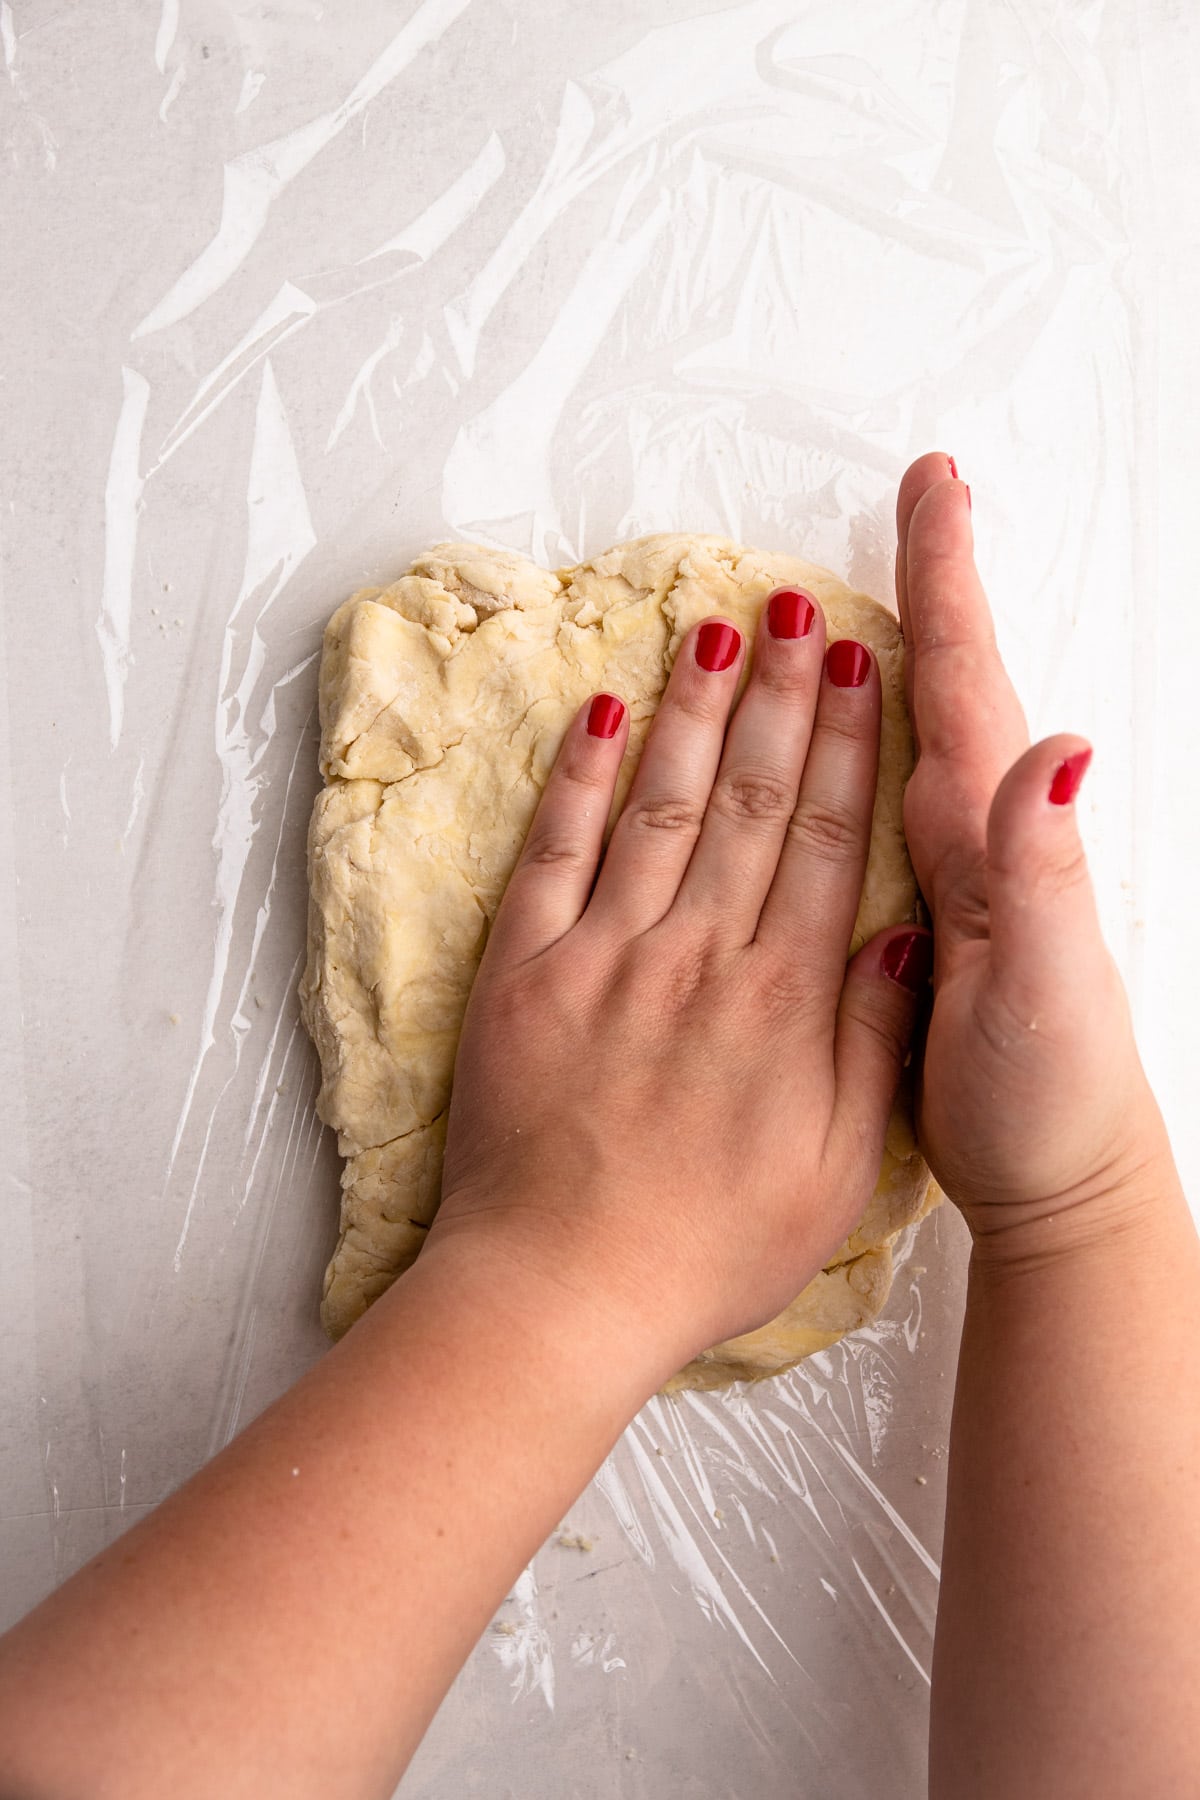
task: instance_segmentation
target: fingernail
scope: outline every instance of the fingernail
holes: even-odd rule
[[[741,635],[734,627],[718,621],[709,621],[701,627],[696,639],[695,656],[700,666],[709,672],[720,672],[728,668],[737,656],[741,641]]]
[[[969,511],[973,510],[971,489],[969,485],[964,483],[968,508]]]
[[[1090,748],[1071,755],[1059,764],[1054,773],[1049,790],[1049,800],[1055,805],[1068,805],[1076,796],[1092,759],[1093,752]]]
[[[951,479],[958,480],[958,472],[956,462],[953,455],[949,455],[947,458]]]
[[[814,601],[803,589],[780,588],[771,594],[768,603],[767,612],[769,633],[776,639],[795,639],[806,637],[810,632],[815,614]]]
[[[931,978],[933,965],[933,943],[929,933],[913,930],[890,939],[883,949],[881,962],[884,973],[892,980],[912,994],[919,994]]]
[[[587,718],[587,734],[600,739],[611,739],[618,730],[625,712],[624,703],[613,695],[599,694],[592,699]]]
[[[867,680],[871,665],[870,652],[861,644],[849,638],[837,641],[829,646],[826,657],[827,670],[832,684],[841,688],[860,688]]]

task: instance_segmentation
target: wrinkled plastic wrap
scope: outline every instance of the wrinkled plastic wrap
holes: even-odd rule
[[[3,615],[0,627],[0,1029],[3,1033],[3,1613],[7,1622],[159,1500],[323,1351],[316,1302],[336,1228],[338,1159],[313,1113],[317,1064],[298,1022],[306,821],[316,786],[316,661],[325,617],[356,586],[386,582],[432,541],[472,537],[565,564],[638,532],[693,528],[800,553],[890,598],[895,482],[912,452],[944,445],[972,484],[981,563],[1034,732],[1077,727],[1099,747],[1082,808],[1105,920],[1186,1165],[1197,1160],[1168,988],[1198,973],[1176,897],[1186,879],[1170,804],[1186,805],[1182,669],[1196,643],[1183,504],[1197,458],[1175,377],[1195,373],[1170,197],[1191,203],[1186,78],[1197,40],[1178,5],[989,0],[974,4],[484,0],[0,1],[5,205]],[[878,1325],[765,1386],[651,1402],[505,1604],[443,1707],[402,1789],[412,1800],[919,1796],[922,1792],[931,1642],[965,1237],[948,1207],[903,1245],[893,1298]]]

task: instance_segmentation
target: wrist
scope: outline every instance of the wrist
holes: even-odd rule
[[[625,1277],[620,1258],[588,1240],[569,1222],[537,1210],[515,1213],[500,1208],[438,1215],[410,1275],[438,1288],[447,1307],[464,1316],[463,1356],[468,1356],[482,1321],[490,1344],[501,1334],[548,1375],[583,1380],[594,1395],[601,1385],[632,1415],[693,1353],[671,1328],[669,1308],[653,1305],[634,1279]]]
[[[1190,1216],[1166,1139],[1118,1178],[1096,1181],[1066,1194],[1041,1200],[963,1210],[972,1235],[972,1265],[980,1271],[1019,1272],[1098,1255],[1128,1255],[1133,1246],[1156,1241]]]

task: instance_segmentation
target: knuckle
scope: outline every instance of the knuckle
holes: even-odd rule
[[[696,932],[668,929],[663,921],[642,939],[627,947],[614,966],[610,987],[617,1009],[625,1016],[638,1018],[643,1031],[654,1035],[713,993],[713,954],[710,946]]]
[[[945,889],[941,898],[938,917],[944,921],[948,931],[967,940],[986,939],[989,935],[991,926],[986,869],[980,864],[972,867]]]
[[[583,753],[581,747],[575,746],[563,750],[560,754],[553,773],[553,779],[569,788],[590,792],[605,789],[610,785],[611,777],[606,768],[597,762],[593,756]]]
[[[908,1036],[894,1007],[883,1003],[884,995],[877,993],[865,996],[850,1009],[856,1029],[874,1038],[889,1058],[898,1061],[903,1057],[908,1045]]]
[[[768,654],[757,658],[750,673],[750,686],[786,700],[804,699],[812,701],[816,686],[816,674],[811,663],[798,660],[790,655],[781,656]]]
[[[526,863],[536,867],[550,868],[557,867],[572,870],[582,865],[586,859],[585,853],[580,845],[556,833],[546,832],[532,834],[526,846],[525,859]]]
[[[841,705],[836,698],[833,704],[826,703],[822,710],[818,729],[823,737],[840,742],[859,750],[872,740],[872,734],[878,731],[873,716],[864,716],[864,709],[857,704]]]
[[[628,831],[653,835],[664,833],[698,836],[704,813],[692,802],[680,797],[650,794],[628,801],[621,820]]]
[[[558,769],[559,779],[569,787],[588,789],[607,786],[609,778],[607,772],[597,768],[593,761],[572,757],[567,761],[560,763]]]
[[[802,797],[793,810],[788,827],[788,840],[803,852],[828,861],[844,862],[860,854],[867,832],[867,824],[848,804],[828,798]]]
[[[1069,893],[1086,885],[1091,880],[1085,853],[1079,841],[1031,854],[1000,851],[990,856],[989,865],[992,872],[1033,894],[1050,897]]]
[[[755,990],[758,1003],[770,1021],[783,1021],[806,1035],[828,1027],[835,1008],[825,988],[813,978],[810,970],[790,959],[786,963],[766,958],[758,972]]]
[[[775,824],[790,817],[795,803],[794,793],[790,785],[780,777],[768,772],[743,768],[731,770],[719,777],[711,795],[710,808],[737,822],[759,822]]]
[[[1090,877],[1086,856],[1081,845],[1075,842],[1059,850],[1044,861],[1037,874],[1040,883],[1056,894],[1072,892],[1087,885]]]
[[[703,957],[696,957],[689,960],[675,962],[659,976],[660,991],[663,1004],[670,1013],[676,1015],[690,1010],[705,991],[705,970]]]
[[[688,668],[673,674],[659,709],[659,717],[672,712],[710,728],[724,721],[728,710],[728,700],[719,683],[714,681],[710,675]]]

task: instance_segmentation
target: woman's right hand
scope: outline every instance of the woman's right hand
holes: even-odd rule
[[[905,796],[905,827],[912,860],[935,926],[935,979],[918,1110],[919,1140],[940,1185],[963,1211],[978,1246],[1000,1255],[1043,1254],[1123,1219],[1171,1160],[1164,1126],[1139,1060],[1122,980],[1102,938],[1072,803],[1092,752],[1082,738],[1060,734],[1031,747],[1024,715],[999,658],[986,599],[975,567],[969,491],[945,455],[929,454],[908,469],[898,496],[897,594],[907,653],[907,684],[919,758]]]

